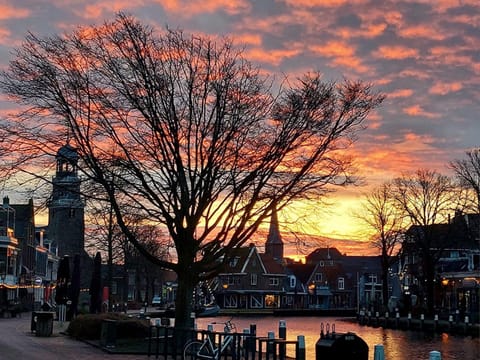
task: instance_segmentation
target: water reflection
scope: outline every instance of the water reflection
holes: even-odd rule
[[[430,351],[440,351],[442,355],[442,360],[478,360],[480,356],[480,338],[452,336],[445,334],[428,334],[419,332],[367,327],[345,319],[314,317],[285,317],[287,325],[287,339],[294,340],[299,335],[304,335],[307,348],[307,360],[315,359],[315,345],[319,337],[321,324],[335,324],[335,331],[342,333],[350,331],[355,333],[363,339],[369,346],[369,359],[373,359],[374,344],[384,344],[386,360],[428,360]],[[236,324],[237,332],[249,328],[250,324],[257,324],[257,336],[267,336],[269,331],[274,331],[276,336],[278,335],[278,327],[280,318],[271,316],[263,317],[234,317],[232,321]],[[219,322],[229,320],[231,317],[218,317],[214,318],[197,318],[197,327],[203,329],[212,321]]]

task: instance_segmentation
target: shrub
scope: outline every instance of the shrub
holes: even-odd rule
[[[149,333],[149,322],[146,320],[131,318],[124,314],[116,313],[103,313],[101,314],[86,314],[78,316],[70,322],[67,332],[70,336],[87,340],[100,340],[102,324],[103,320],[117,320],[117,338],[147,337]]]

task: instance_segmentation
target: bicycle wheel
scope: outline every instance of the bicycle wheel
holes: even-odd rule
[[[191,341],[186,344],[184,348],[183,355],[183,360],[190,360],[199,359],[198,354],[200,349],[202,345],[202,342],[198,341]]]

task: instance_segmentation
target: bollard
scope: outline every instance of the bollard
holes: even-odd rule
[[[424,322],[425,318],[424,314],[421,314],[420,319],[421,320],[420,327],[422,331],[424,328]]]
[[[412,316],[410,312],[409,312],[407,316],[407,328],[409,329],[411,328],[411,324]]]
[[[400,313],[398,312],[396,312],[396,321],[395,319],[396,323],[396,327],[398,330],[399,326],[400,318]]]
[[[376,344],[374,347],[374,360],[385,360],[384,351],[384,346],[381,344]]]
[[[250,345],[249,352],[254,355],[256,351],[256,339],[255,341],[256,333],[256,324],[250,324],[250,335],[252,336],[252,340],[249,345]]]
[[[384,326],[386,328],[388,328],[388,324],[389,314],[388,312],[385,313]]]
[[[429,354],[429,360],[441,360],[441,353],[438,351],[431,351]]]
[[[464,325],[464,332],[466,335],[468,331],[469,321],[469,317],[467,316],[465,316]]]
[[[434,329],[433,329],[435,333],[437,331],[438,323],[439,318],[437,314],[435,314],[434,317]]]
[[[306,360],[306,351],[305,338],[303,335],[299,335],[297,336],[296,355],[296,360]]]
[[[275,336],[273,331],[269,331],[267,336],[268,338],[266,352],[266,358],[269,359],[270,357],[271,354],[273,358],[276,358],[276,351],[274,343]]]
[[[287,332],[286,321],[284,320],[280,320],[279,323],[279,338],[285,340],[287,339]],[[285,359],[286,353],[286,344],[280,344],[279,347],[279,357],[281,360]]]
[[[209,332],[208,336],[212,342],[213,343],[215,343],[215,334],[213,333],[214,329],[213,324],[208,324],[207,327],[207,331]]]

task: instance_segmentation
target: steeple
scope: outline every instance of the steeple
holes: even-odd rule
[[[48,230],[49,238],[56,243],[58,250],[60,256],[68,255],[72,257],[76,254],[82,254],[84,251],[84,203],[80,193],[80,179],[78,175],[78,163],[79,157],[76,149],[67,143],[59,149],[56,155],[56,174],[52,181],[53,187],[51,196],[48,203],[49,213],[49,221]]]
[[[269,231],[265,247],[265,253],[271,256],[278,261],[283,261],[284,253],[284,246],[279,229],[279,225],[277,212],[275,207],[272,212]]]

